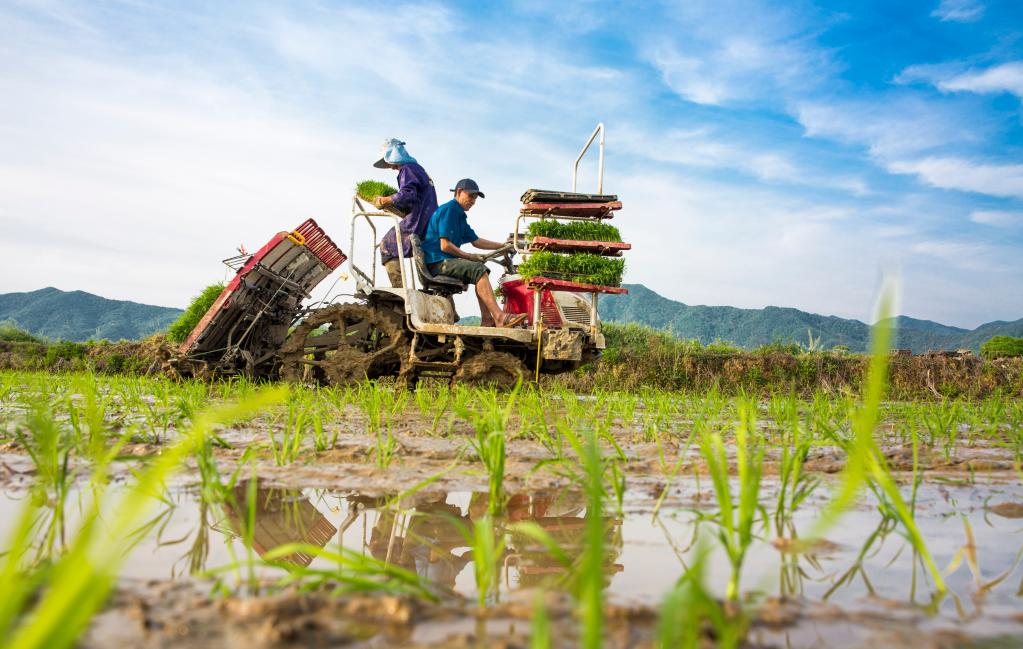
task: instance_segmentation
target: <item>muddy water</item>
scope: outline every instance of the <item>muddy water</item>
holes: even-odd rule
[[[766,623],[753,627],[751,639],[778,645],[852,647],[877,637],[877,626],[895,635],[918,632],[963,634],[974,639],[997,634],[1023,638],[1023,490],[1018,483],[948,484],[922,484],[917,499],[917,522],[940,569],[953,568],[947,578],[950,594],[940,598],[899,525],[881,518],[870,495],[825,534],[825,541],[809,549],[793,539],[812,530],[829,495],[825,484],[788,520],[775,520],[773,502],[778,487],[767,482],[761,496],[768,522],[760,522],[741,577],[741,588],[755,608],[759,604]],[[253,547],[259,555],[284,543],[301,542],[329,549],[341,546],[405,567],[456,597],[476,597],[471,551],[466,541],[477,519],[486,512],[486,494],[467,492],[423,492],[396,505],[391,498],[319,489],[280,489],[242,483],[234,492],[240,504],[255,493]],[[654,608],[695,557],[700,537],[710,551],[706,586],[721,597],[731,569],[715,538],[719,528],[707,517],[716,507],[707,483],[678,482],[654,517],[654,500],[646,492],[627,492],[620,512],[615,507],[605,513],[605,580],[611,604]],[[122,574],[123,582],[185,580],[205,584],[202,571],[227,566],[247,553],[238,533],[246,509],[205,505],[192,490],[181,488],[170,491],[153,513],[151,530],[127,559]],[[582,495],[564,491],[513,495],[504,524],[533,520],[559,542],[570,557],[580,554],[586,511]],[[488,597],[494,605],[531,586],[563,586],[566,570],[545,551],[519,534],[511,534],[502,562],[499,590]],[[25,493],[10,488],[0,493],[0,538],[5,538]],[[328,569],[333,565],[324,558],[297,553],[287,558],[294,564]],[[281,570],[264,566],[258,573],[268,579],[286,574]],[[74,519],[77,498],[70,498],[69,513]],[[790,604],[778,608],[776,597]]]

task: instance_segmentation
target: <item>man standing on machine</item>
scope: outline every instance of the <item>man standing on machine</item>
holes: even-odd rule
[[[404,142],[396,139],[388,139],[384,144],[381,158],[372,165],[378,168],[398,169],[398,192],[388,197],[378,197],[373,202],[376,207],[381,208],[391,204],[406,214],[399,224],[402,234],[403,256],[406,260],[412,256],[411,245],[407,235],[413,233],[422,241],[431,215],[436,211],[438,202],[433,182],[423,167],[406,151]],[[394,227],[384,235],[380,245],[382,262],[392,285],[397,288],[403,287]]]
[[[498,250],[504,248],[504,244],[480,238],[467,223],[467,211],[472,208],[478,198],[486,198],[475,181],[469,178],[458,181],[453,191],[454,199],[440,206],[430,218],[423,241],[422,249],[427,266],[432,274],[450,276],[475,286],[477,298],[480,306],[482,326],[514,327],[526,320],[527,314],[510,314],[503,311],[498,304],[489,280],[489,273],[482,255],[465,252],[459,247],[470,242],[476,248],[487,250]]]

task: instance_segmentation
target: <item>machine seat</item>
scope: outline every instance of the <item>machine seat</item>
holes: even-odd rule
[[[433,275],[429,270],[417,235],[410,233],[409,238],[411,245],[416,269],[424,290],[428,292],[440,295],[451,295],[465,291],[469,288],[467,284],[456,278],[444,275]]]

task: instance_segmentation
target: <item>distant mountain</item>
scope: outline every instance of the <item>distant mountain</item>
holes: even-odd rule
[[[747,348],[778,342],[808,343],[810,334],[826,348],[844,345],[855,351],[866,351],[869,339],[869,326],[861,321],[814,314],[795,309],[770,306],[763,309],[742,309],[724,306],[692,306],[663,297],[642,285],[626,285],[630,294],[622,296],[601,296],[598,305],[600,316],[605,321],[634,322],[661,329],[670,329],[678,338],[697,339],[704,343],[722,340]],[[896,347],[912,349],[916,353],[932,350],[967,348],[978,352],[980,344],[995,335],[1023,336],[1023,319],[1011,322],[991,322],[969,330],[898,315]]]
[[[599,302],[600,317],[605,321],[634,322],[660,329],[668,329],[680,338],[697,339],[704,343],[723,340],[747,349],[774,342],[809,342],[808,329],[826,349],[843,344],[854,351],[866,351],[869,338],[869,326],[861,321],[814,314],[795,309],[770,306],[763,309],[743,309],[725,306],[692,306],[663,297],[642,285],[632,284],[626,296],[602,295]],[[0,294],[0,321],[11,320],[19,327],[35,335],[53,339],[80,341],[91,339],[139,339],[166,329],[182,312],[178,309],[108,299],[80,291],[66,292],[51,287],[32,292]],[[909,348],[918,353],[930,350],[967,348],[977,351],[981,343],[996,335],[1023,337],[1023,319],[1011,322],[995,321],[970,330],[898,315],[896,347]],[[478,324],[478,316],[461,319],[460,324]]]
[[[0,321],[13,321],[18,327],[38,336],[56,340],[83,341],[90,339],[140,339],[165,329],[182,313],[180,309],[148,305],[128,301],[112,300],[81,291],[67,292],[51,287],[31,292],[0,294]]]

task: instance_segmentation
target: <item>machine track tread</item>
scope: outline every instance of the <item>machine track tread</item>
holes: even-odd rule
[[[345,385],[384,374],[391,364],[396,368],[400,365],[400,352],[405,342],[405,334],[396,315],[368,306],[356,304],[337,304],[313,311],[296,327],[280,350],[281,378],[294,382],[307,382],[311,378],[317,382],[338,385]],[[311,334],[324,325],[330,325],[332,331],[338,331],[340,338],[335,345],[329,347],[317,346]]]
[[[519,381],[529,381],[529,370],[520,359],[510,353],[493,351],[484,351],[469,358],[462,362],[452,377],[452,383],[465,382],[479,384],[489,384],[504,388],[511,388]]]

